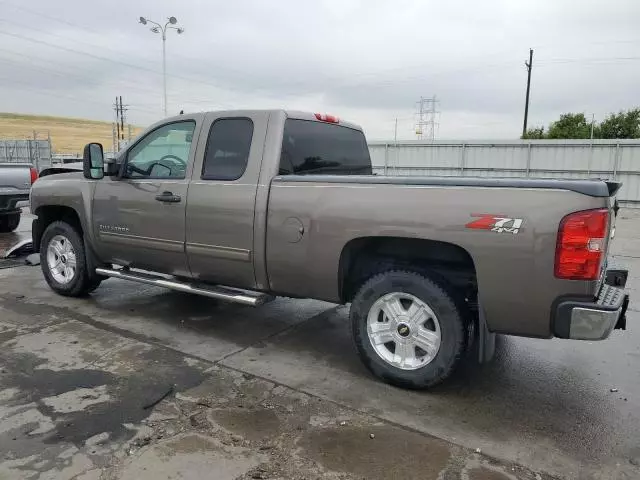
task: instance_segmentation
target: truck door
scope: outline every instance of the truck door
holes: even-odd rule
[[[256,282],[254,270],[255,253],[254,248],[254,215],[257,187],[269,114],[265,111],[225,117],[224,112],[206,114],[197,148],[196,161],[188,194],[186,218],[186,248],[189,264],[193,277],[205,281],[246,288],[255,288]]]
[[[98,182],[94,196],[94,229],[102,255],[114,263],[181,276],[190,276],[185,251],[185,214],[189,180],[193,164],[195,145],[194,137],[198,131],[199,116],[185,116],[185,119],[159,125],[143,136],[125,152],[120,178],[105,178]]]

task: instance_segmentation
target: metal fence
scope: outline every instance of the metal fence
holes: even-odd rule
[[[0,140],[0,163],[30,163],[36,167],[39,171],[51,165],[51,145],[49,140],[41,140],[26,139],[22,140]]]
[[[376,141],[368,142],[375,173],[391,175],[450,176],[557,178],[598,178],[615,180],[624,183],[617,197],[624,205],[640,207],[640,140],[560,140],[473,141],[436,141],[432,142],[414,141]],[[50,166],[52,161],[51,146],[49,140],[0,140],[0,162],[31,163],[39,170]]]
[[[375,173],[391,175],[450,176],[559,178],[599,178],[621,181],[623,185],[618,195],[620,202],[628,206],[640,206],[640,140],[517,140],[513,141],[443,141],[427,142],[415,141],[391,142],[370,142],[369,146]]]

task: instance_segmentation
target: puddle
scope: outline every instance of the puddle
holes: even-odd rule
[[[394,478],[424,480],[436,479],[441,471],[447,466],[451,453],[445,442],[391,426],[361,427],[344,426],[327,429],[319,429],[311,431],[300,440],[298,445],[303,449],[305,454],[328,469],[361,476],[369,480]]]
[[[258,407],[257,409],[247,409],[243,408],[219,410],[215,410],[210,413],[210,417],[213,421],[229,431],[240,435],[251,441],[257,441],[276,436],[280,433],[282,425],[276,413],[272,410]]]

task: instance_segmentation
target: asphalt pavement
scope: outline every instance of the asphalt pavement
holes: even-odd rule
[[[640,479],[640,316],[633,300],[640,298],[640,211],[622,210],[618,222],[612,261],[631,270],[627,286],[632,296],[627,331],[615,331],[606,342],[587,342],[499,337],[496,358],[491,364],[480,366],[469,359],[448,383],[427,392],[406,391],[389,386],[371,377],[356,356],[350,340],[347,308],[317,301],[280,299],[256,309],[109,279],[88,299],[68,299],[53,294],[44,283],[38,266],[0,269],[0,320],[4,367],[0,395],[0,426],[16,422],[11,397],[18,392],[38,406],[24,418],[31,419],[36,433],[58,424],[54,396],[64,395],[74,383],[86,384],[88,392],[69,402],[80,405],[70,427],[57,433],[78,445],[68,458],[90,466],[79,472],[100,471],[100,461],[77,447],[93,434],[126,439],[126,424],[138,425],[149,419],[140,414],[122,414],[159,395],[175,382],[171,406],[183,412],[190,392],[216,380],[206,393],[216,412],[208,414],[208,425],[230,432],[242,422],[242,412],[231,422],[227,408],[215,410],[229,399],[228,387],[220,387],[226,375],[237,388],[285,389],[289,403],[279,400],[271,403],[289,405],[293,397],[316,401],[327,411],[308,416],[302,434],[277,448],[303,453],[298,467],[308,469],[309,478],[341,471],[356,478],[394,478],[392,466],[408,462],[407,455],[390,451],[386,466],[373,467],[352,459],[374,454],[365,442],[374,427],[382,429],[375,439],[405,435],[396,441],[408,446],[419,440],[406,440],[407,435],[417,434],[431,460],[396,478],[434,478],[544,478],[546,474],[573,479]],[[242,460],[227,478],[245,474],[249,478],[289,478],[284,458],[278,471],[255,473],[256,465],[265,464],[264,451],[250,448],[254,427],[270,421],[260,418],[240,432],[242,445]],[[110,396],[127,399],[119,412],[126,421],[93,416],[92,402],[105,394],[100,385],[120,385]],[[0,452],[8,448],[15,464],[33,454],[32,463],[49,459],[31,442],[0,438]],[[155,438],[131,455],[143,463],[122,460],[122,469],[148,468],[167,447]],[[42,362],[66,388],[46,389],[47,376],[10,379],[13,370],[36,372]],[[136,374],[142,388],[122,387],[118,376],[132,377]],[[330,446],[326,438],[353,448],[349,455]],[[348,416],[355,430],[331,430]],[[42,466],[42,474],[61,471],[59,463]],[[90,432],[82,426],[83,422],[98,423]],[[4,463],[5,472],[15,472],[16,465]],[[450,459],[429,470],[442,455]],[[181,437],[174,442],[203,442]],[[311,465],[322,465],[322,472],[314,470]],[[62,373],[81,369],[82,374]]]

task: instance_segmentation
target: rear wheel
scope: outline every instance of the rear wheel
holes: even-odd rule
[[[55,292],[65,296],[82,296],[94,290],[99,286],[101,279],[97,278],[88,271],[83,239],[77,230],[71,225],[65,222],[59,221],[50,224],[43,233],[40,251],[41,267],[46,280],[49,285]]]
[[[14,231],[19,225],[21,216],[21,212],[15,212],[8,214],[4,215],[0,215],[0,233],[6,233]]]
[[[427,276],[410,271],[389,271],[371,277],[361,288],[353,300],[350,313],[354,340],[360,357],[372,373],[387,382],[401,387],[418,389],[431,387],[443,381],[451,374],[465,350],[466,344],[465,324],[463,307],[457,305],[452,295]]]

